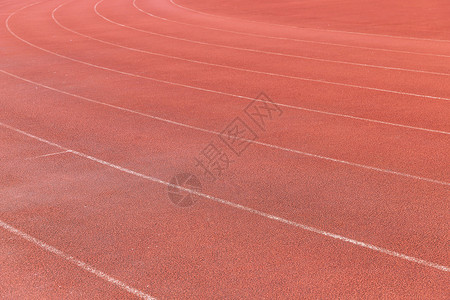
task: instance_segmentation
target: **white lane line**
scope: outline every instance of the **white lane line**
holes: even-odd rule
[[[56,24],[68,31],[87,38],[93,40],[106,44],[141,53],[157,56],[194,63],[229,69],[240,71],[273,76],[284,78],[304,80],[304,78],[296,76],[281,74],[277,73],[260,71],[220,64],[212,63],[196,60],[189,59],[182,57],[174,56],[161,53],[148,51],[140,49],[124,46],[120,44],[110,42],[87,35],[74,30],[65,26],[56,18],[55,13],[63,6],[70,2],[65,2],[52,11],[52,17]],[[331,60],[314,58],[302,56],[295,56],[296,58],[331,63],[351,65],[362,67],[375,68],[389,70],[419,73],[443,76],[450,76],[450,73],[435,72],[400,68],[392,67],[388,67],[373,65]],[[246,50],[245,48],[237,48],[239,49]]]
[[[343,164],[368,170],[380,172],[422,181],[448,186],[450,186],[450,183],[429,178],[409,174],[395,171],[356,163],[310,153],[271,144],[258,141],[242,139],[245,141],[268,148],[284,151],[318,159],[326,160],[331,162]],[[64,94],[89,102],[112,108],[149,118],[174,125],[183,127],[211,134],[216,135],[221,135],[221,133],[216,131],[210,130],[195,126],[186,124],[136,111],[126,108],[102,102],[92,99],[74,94],[58,89],[47,86],[21,77],[0,69],[0,72],[10,76],[41,87]]]
[[[307,78],[301,77],[295,77],[284,75],[277,75],[280,76],[287,77],[309,82],[314,82],[328,85],[332,85],[341,86],[359,89],[375,91],[378,92],[396,94],[406,96],[411,96],[415,97],[432,99],[439,100],[450,101],[450,98],[420,94],[405,92],[398,91],[386,89],[377,88],[364,86],[351,84],[336,82],[324,80]],[[104,0],[99,1],[94,7],[94,9],[98,15],[97,9],[97,5],[104,1]],[[114,23],[120,26],[129,28],[128,26],[122,25],[118,23]],[[197,42],[203,44],[207,45],[209,43]],[[139,30],[137,31],[147,32],[149,31]],[[106,20],[106,18],[100,15],[99,16]],[[261,72],[257,72],[262,73],[268,74],[270,73]],[[270,75],[275,75],[272,72]],[[30,43],[28,43],[31,45],[36,46]],[[186,40],[185,38],[180,40]],[[443,75],[444,73],[440,74]]]
[[[66,153],[68,153],[68,151],[60,151],[62,152],[58,152],[46,154],[32,157],[26,158],[26,160],[30,160],[34,159],[47,157],[52,156],[58,155]]]
[[[9,232],[23,239],[36,245],[42,249],[46,251],[54,254],[59,257],[94,275],[101,279],[110,283],[134,295],[143,299],[157,299],[137,289],[132,287],[121,281],[107,274],[84,262],[72,256],[67,254],[60,250],[18,229],[0,220],[0,227]],[[2,126],[4,125],[0,123]]]
[[[184,84],[154,78],[131,73],[109,68],[102,66],[93,64],[62,55],[43,48],[29,42],[16,35],[10,28],[9,23],[10,18],[16,13],[25,8],[22,8],[13,13],[7,18],[6,23],[7,30],[16,38],[29,45],[40,50],[65,59],[93,67],[129,76],[153,81],[170,85],[201,91],[201,92],[212,93],[220,95],[227,96],[234,98],[249,100],[256,100],[251,97],[228,93],[215,90],[207,89]],[[429,129],[418,127],[398,124],[389,122],[381,121],[348,115],[317,110],[281,103],[276,103],[280,106],[292,109],[307,111],[328,115],[376,123],[424,131],[444,134],[448,135],[449,133],[444,131]],[[258,99],[257,101],[268,103],[266,101]],[[445,98],[443,100],[450,100]]]
[[[423,41],[442,42],[446,43],[450,41],[450,40],[437,39],[423,38],[403,36],[390,35],[370,33],[358,32],[328,29],[317,28],[305,27],[300,27],[273,23],[269,23],[251,20],[246,20],[223,16],[216,15],[203,12],[179,5],[172,0],[170,0],[171,3],[185,10],[192,11],[196,13],[214,17],[217,18],[226,19],[234,21],[242,21],[267,25],[288,28],[313,30],[316,31],[321,31],[337,33],[342,33],[360,35],[364,36],[387,37],[397,39],[402,39]]]
[[[283,37],[270,36],[258,34],[254,34],[237,31],[227,30],[214,27],[203,26],[174,20],[169,19],[154,15],[140,8],[135,4],[136,0],[134,0],[133,4],[136,8],[144,13],[154,17],[160,19],[170,22],[201,28],[211,30],[223,32],[227,32],[240,35],[257,37],[270,39],[281,40],[285,40],[303,43],[308,43],[326,45],[340,47],[360,49],[377,51],[408,54],[426,56],[442,57],[446,58],[450,58],[450,55],[439,54],[419,52],[408,51],[404,50],[399,50],[380,48],[357,46],[345,44],[315,41],[311,40],[298,39]],[[138,27],[134,29],[139,30]],[[128,28],[134,28],[133,26]]]
[[[449,272],[450,268],[436,263],[427,261],[422,259],[410,256],[394,251],[356,240],[332,233],[306,225],[292,221],[248,207],[197,191],[193,190],[167,182],[163,180],[134,171],[111,163],[77,151],[58,145],[59,148],[64,149],[76,155],[123,172],[132,175],[157,183],[176,188],[216,202],[272,220],[324,236],[345,242],[377,252],[402,259],[413,263],[433,268],[445,272]],[[1,122],[0,121],[0,126],[22,134],[29,137],[46,143],[52,145],[56,145],[56,144]]]
[[[450,76],[450,73],[428,71],[396,67],[392,67],[368,64],[326,59],[317,58],[306,56],[285,54],[277,52],[265,51],[247,48],[228,46],[221,44],[202,42],[202,44],[217,47],[249,52],[259,53],[263,54],[288,57],[300,59],[332,63],[357,66],[362,67],[409,72],[446,76]],[[262,72],[248,69],[231,67],[231,66],[215,64],[172,56],[151,52],[133,48],[125,47],[131,50],[157,55],[194,62],[198,63],[211,65],[229,68],[239,70],[264,74],[284,77],[296,79],[298,77],[274,73]],[[107,43],[112,45],[121,46],[117,44],[112,43],[102,40],[93,38],[70,29],[60,24],[64,28],[75,33],[98,41]],[[177,38],[173,36],[155,33],[156,32],[146,31],[147,33],[168,38]],[[148,15],[153,16],[152,14],[142,10],[138,6],[134,6],[139,10]],[[192,43],[196,43],[199,41],[187,39],[183,39],[183,41],[188,41]],[[54,12],[64,5],[68,3],[67,1],[55,9]],[[99,14],[96,5],[94,9],[98,15]],[[97,5],[105,0],[102,0],[96,4]],[[110,22],[105,16],[104,19]]]

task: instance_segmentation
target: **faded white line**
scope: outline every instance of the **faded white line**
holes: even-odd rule
[[[361,67],[408,72],[445,76],[450,76],[449,73],[420,70],[395,67],[382,66],[344,61],[332,60],[306,56],[285,54],[277,52],[265,51],[247,48],[236,47],[213,43],[201,42],[201,44],[230,49],[264,54],[271,55],[288,57],[300,59],[331,63],[349,65]],[[161,56],[176,59],[197,63],[243,71],[294,79],[304,79],[304,78],[276,73],[259,71],[249,69],[234,67],[228,65],[216,64],[174,56],[153,52],[143,50],[129,47],[95,38],[91,36],[83,34],[67,27],[62,25],[55,17],[55,12],[69,2],[66,2],[57,7],[52,13],[52,16],[56,23],[66,30],[93,40],[138,52]],[[146,33],[169,38],[177,38],[173,36],[155,33],[156,32],[146,31]],[[97,8],[97,5],[105,0],[102,0],[94,6],[94,11],[99,15]],[[196,43],[199,41],[187,39],[183,39],[183,41],[188,41],[192,43]],[[135,7],[139,10],[153,17],[153,15],[140,9],[141,8]],[[116,25],[121,23],[110,22]],[[110,20],[100,15],[103,18],[108,21]]]
[[[279,150],[293,153],[305,156],[334,162],[360,168],[404,177],[416,180],[424,181],[437,184],[450,186],[450,183],[429,178],[409,174],[395,171],[356,163],[314,154],[293,149],[257,141],[242,139],[253,144]],[[114,105],[77,95],[41,84],[21,77],[0,69],[0,72],[10,76],[24,81],[39,86],[64,94],[89,102],[131,113],[163,122],[199,131],[220,136],[221,133],[195,126],[186,124],[140,112],[119,106]]]
[[[213,196],[170,183],[160,179],[137,172],[111,163],[77,151],[58,145],[58,147],[66,150],[76,155],[81,157],[115,169],[131,175],[164,185],[177,188],[190,193],[243,211],[285,224],[324,236],[338,240],[377,252],[407,261],[446,272],[450,271],[449,267],[435,263],[387,249],[329,232],[313,227],[299,223],[251,208]],[[9,125],[0,122],[0,125],[11,130],[29,137],[46,143],[50,145],[57,145],[54,143],[38,137]]]
[[[68,153],[68,151],[60,151],[62,152],[58,152],[46,154],[32,157],[26,158],[26,160],[30,160],[34,159],[47,157],[52,156],[58,155],[66,153]]]
[[[177,23],[194,27],[202,28],[217,31],[223,32],[227,32],[240,35],[258,37],[270,39],[281,40],[285,40],[303,43],[308,43],[341,47],[376,51],[398,53],[427,56],[450,58],[450,55],[438,54],[431,53],[417,52],[402,50],[397,50],[381,48],[358,46],[336,43],[314,41],[312,40],[297,39],[284,37],[269,36],[265,35],[248,33],[237,31],[227,30],[214,27],[203,26],[174,20],[169,19],[154,15],[134,5],[136,8],[144,13],[163,20],[170,22]],[[134,0],[133,4],[136,2]],[[138,30],[140,29],[134,28]]]
[[[270,23],[263,22],[250,20],[245,20],[246,22],[255,23],[273,26],[288,28],[301,29],[305,29],[309,30],[330,32],[352,34],[366,36],[385,37],[397,39],[417,40],[421,41],[444,42],[450,42],[450,40],[435,39],[412,37],[400,36],[380,34],[359,32],[355,32],[339,30],[327,29],[318,28],[302,27],[293,26],[280,24]],[[242,21],[242,19],[237,19],[230,17],[220,16],[202,12],[189,8],[180,5],[176,3],[172,0],[170,0],[171,3],[183,9],[195,12],[196,13],[214,17],[217,18],[227,19],[236,21],[237,20]]]
[[[211,93],[240,99],[251,100],[255,100],[254,98],[240,95],[192,86],[149,77],[108,68],[103,66],[93,64],[62,55],[43,48],[29,42],[15,34],[10,28],[9,23],[10,18],[17,12],[25,8],[22,8],[12,14],[7,18],[6,23],[7,30],[15,37],[25,43],[33,47],[56,56],[72,61],[93,67],[129,76],[153,81],[170,85]],[[280,103],[276,103],[280,106],[294,109],[307,111],[329,115],[376,123],[413,129],[437,133],[446,134],[450,134],[444,131],[429,129],[411,126],[363,118],[349,115],[334,113],[311,109]],[[261,102],[268,102],[261,100],[257,100]],[[450,100],[444,97],[443,100]]]
[[[134,295],[143,299],[157,299],[137,289],[132,287],[121,281],[107,274],[84,262],[42,241],[0,220],[0,227],[9,232],[27,241],[36,245],[42,249],[46,251],[54,254],[59,257],[94,275],[101,279],[106,281]],[[43,139],[37,139],[41,141]]]
[[[299,77],[295,77],[295,79],[304,81],[313,82],[324,84],[340,86],[349,87],[359,89],[364,89],[379,92],[396,94],[410,96],[422,98],[426,98],[440,100],[450,101],[450,98],[434,96],[398,91],[378,88],[356,85],[330,81],[324,80],[307,78]],[[119,23],[114,22],[99,14],[97,10],[97,5],[105,0],[100,0],[94,7],[94,9],[98,15],[106,20],[123,27],[129,28],[133,29],[134,28]],[[216,44],[211,44],[203,42],[195,42],[197,43],[207,45],[218,45]],[[135,28],[134,29],[136,30],[153,34],[154,33]],[[177,39],[192,42],[192,40],[185,39],[179,38],[175,38]],[[250,51],[261,52],[261,51],[246,49]],[[221,46],[223,47],[232,48],[236,48],[229,46]],[[288,77],[293,78],[293,77],[285,75],[281,75],[284,77]],[[166,35],[157,34],[156,35],[164,36]],[[173,84],[180,85],[182,84],[174,83]],[[443,75],[446,73],[442,73],[439,75]],[[43,51],[48,51],[47,49]],[[263,71],[259,73],[264,73]]]

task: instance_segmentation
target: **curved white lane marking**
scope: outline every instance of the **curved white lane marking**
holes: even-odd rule
[[[415,180],[423,181],[448,186],[450,186],[450,183],[429,178],[409,174],[395,171],[347,161],[319,155],[301,151],[289,148],[253,140],[249,140],[243,139],[244,141],[265,147],[282,151],[293,153],[304,156],[333,162],[343,164],[354,167],[362,168],[367,170],[385,173],[408,178]],[[211,134],[215,135],[219,135],[222,133],[212,130],[210,130],[195,126],[186,124],[140,112],[132,110],[127,108],[106,103],[89,98],[77,95],[41,84],[21,77],[0,69],[0,72],[10,76],[35,85],[80,99],[89,102],[131,113],[156,120],[174,125],[183,127]]]
[[[150,16],[170,22],[181,24],[193,27],[201,28],[211,30],[223,32],[233,33],[239,35],[250,36],[270,39],[281,40],[285,40],[303,43],[308,43],[326,45],[341,47],[360,49],[377,51],[408,54],[426,56],[432,56],[437,57],[450,58],[450,55],[439,54],[431,53],[418,52],[402,50],[398,50],[382,48],[359,46],[337,43],[326,42],[322,42],[310,40],[298,39],[283,37],[269,36],[265,35],[248,33],[237,31],[227,30],[214,27],[203,26],[169,19],[152,14],[140,8],[135,4],[137,0],[133,0],[133,4],[137,9]]]
[[[153,52],[135,48],[124,46],[120,44],[110,42],[87,35],[74,30],[65,26],[55,17],[55,13],[63,6],[69,2],[67,2],[62,4],[56,8],[52,12],[52,17],[56,24],[62,28],[66,30],[81,36],[103,43],[111,45],[133,51],[158,56],[179,60],[200,64],[208,65],[218,67],[247,72],[292,79],[305,80],[305,78],[296,76],[281,74],[277,73],[260,71],[221,64],[211,63],[203,61],[188,59],[187,58],[169,55],[163,53]],[[298,58],[304,58],[308,60],[313,60],[317,61],[341,64],[346,64],[359,66],[364,67],[368,67],[385,69],[410,72],[431,74],[435,75],[450,76],[450,73],[445,73],[426,71],[409,69],[399,68],[395,68],[380,66],[347,62],[330,60],[312,58],[300,56],[295,56]],[[246,50],[245,48],[240,48]]]
[[[169,0],[172,4],[185,10],[192,11],[196,13],[214,17],[217,18],[227,19],[236,21],[255,23],[273,26],[288,28],[300,29],[304,29],[316,31],[321,31],[337,33],[342,33],[356,35],[368,36],[383,37],[387,37],[397,39],[402,39],[423,41],[442,42],[446,43],[450,42],[450,40],[437,39],[423,38],[402,36],[390,35],[379,34],[371,33],[357,32],[338,30],[317,28],[305,27],[301,27],[279,24],[262,22],[258,21],[238,19],[236,18],[216,15],[203,12],[179,5],[172,0]]]
[[[333,60],[296,55],[285,54],[276,52],[265,51],[247,48],[236,47],[219,44],[205,42],[201,42],[201,44],[206,45],[242,51],[258,53],[270,55],[290,57],[300,59],[324,62],[357,66],[362,67],[374,68],[399,71],[445,76],[450,76],[450,73],[429,71],[385,66],[351,62],[345,61]],[[233,67],[228,65],[216,64],[174,56],[132,48],[109,42],[86,35],[80,33],[61,24],[55,17],[55,12],[68,3],[66,2],[57,7],[52,13],[52,16],[56,23],[65,29],[72,32],[85,37],[109,44],[136,51],[153,55],[158,55],[171,58],[183,60],[191,62],[216,66],[238,70],[281,77],[297,79],[299,77],[269,72],[258,71],[249,69]],[[155,33],[156,32],[146,31],[146,33],[163,37],[179,39],[173,36]],[[97,5],[104,1],[102,0],[96,4],[94,8],[95,12],[104,19],[110,22],[110,20],[99,13],[97,9]],[[188,41],[196,44],[199,41],[186,39],[181,39],[184,41]],[[116,25],[119,24],[123,27],[128,27],[121,23],[111,22]]]
[[[300,80],[320,83],[354,88],[361,89],[373,90],[373,91],[389,93],[418,97],[433,99],[440,100],[449,101],[450,98],[434,96],[410,93],[384,89],[369,87],[357,85],[335,82],[323,80],[298,77],[297,77],[294,79]],[[131,27],[112,21],[103,16],[98,13],[97,9],[97,5],[105,0],[101,0],[95,5],[94,9],[99,16],[119,26],[153,34],[152,32]],[[209,43],[199,42],[198,43],[207,45]],[[185,40],[187,39],[175,38],[181,40]],[[443,76],[446,73],[442,73]],[[282,75],[286,77],[288,75]],[[155,35],[160,35],[159,33]],[[224,46],[227,47],[229,46]]]
[[[440,271],[449,272],[450,268],[446,266],[431,262],[394,251],[360,241],[340,235],[329,232],[313,227],[299,223],[267,213],[245,206],[226,200],[200,192],[170,183],[166,181],[131,170],[100,159],[81,152],[70,149],[49,141],[26,132],[1,122],[0,126],[48,144],[56,146],[78,156],[92,161],[115,169],[128,174],[157,183],[167,186],[176,188],[203,198],[205,198],[224,205],[281,223],[323,236],[364,248],[387,255],[417,264],[436,269]],[[15,229],[7,227],[8,225],[2,222],[0,225],[10,231]],[[63,257],[70,261],[70,257]],[[79,262],[75,259],[74,263]],[[35,242],[32,237],[32,242]],[[51,248],[46,250],[51,251]]]
[[[170,85],[211,93],[239,99],[252,100],[255,98],[208,89],[168,81],[140,75],[109,68],[79,60],[56,53],[33,44],[21,38],[12,31],[9,25],[10,18],[19,10],[10,15],[6,20],[6,26],[8,31],[15,37],[25,43],[33,47],[56,56],[72,61],[82,64],[101,69],[129,76],[153,81]],[[399,124],[369,119],[342,114],[328,112],[306,108],[297,106],[280,103],[277,103],[277,105],[288,108],[312,112],[334,116],[382,124],[418,130],[449,135],[450,133],[443,131],[430,129]],[[267,101],[256,99],[258,101],[267,103]]]

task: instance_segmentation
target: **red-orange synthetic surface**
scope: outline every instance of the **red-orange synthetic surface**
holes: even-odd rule
[[[0,299],[132,299],[136,297],[164,299],[257,298],[328,299],[394,298],[449,299],[450,107],[450,2],[442,0],[387,1],[187,0],[147,0],[9,1],[0,2],[0,153]],[[221,150],[210,170],[217,180],[210,181],[195,159],[212,157],[212,149]],[[230,140],[230,135],[246,130],[244,139]]]

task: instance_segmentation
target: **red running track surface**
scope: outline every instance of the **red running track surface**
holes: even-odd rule
[[[388,1],[323,1],[88,0],[63,2],[2,1],[0,15],[3,25],[0,30],[0,297],[8,299],[100,299],[155,298],[160,299],[209,298],[396,298],[447,299],[449,294],[449,246],[450,155],[450,66],[449,5],[444,1],[406,1],[390,6]],[[213,146],[222,151],[211,168],[217,179],[212,182],[194,160],[213,154]],[[245,132],[238,141],[231,139],[233,133]],[[190,174],[186,182],[176,174]]]

